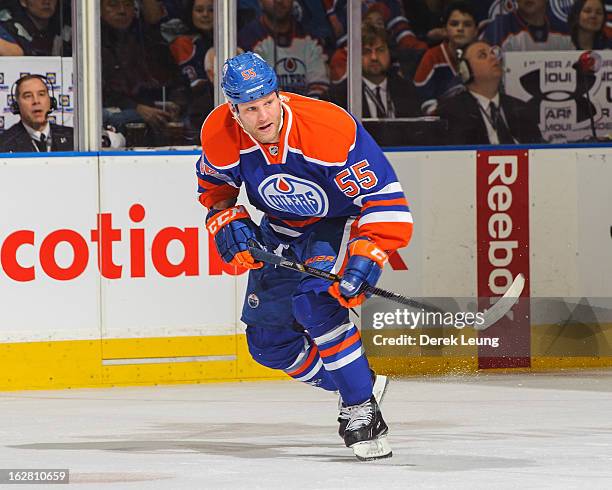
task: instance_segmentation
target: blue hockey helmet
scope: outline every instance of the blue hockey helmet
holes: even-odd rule
[[[273,69],[257,54],[250,52],[245,52],[227,60],[224,64],[223,70],[222,87],[225,96],[233,105],[252,101],[258,99],[274,91],[278,90],[277,76]]]

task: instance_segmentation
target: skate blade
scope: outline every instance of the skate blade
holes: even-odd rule
[[[381,404],[386,393],[388,387],[389,381],[388,377],[384,375],[378,375],[377,373],[375,381],[373,385],[373,390],[372,394],[373,394],[378,404],[381,405]]]
[[[364,441],[353,444],[351,447],[357,459],[361,461],[370,461],[380,459],[388,458],[392,457],[392,451],[386,436],[382,436],[378,438],[370,441]]]

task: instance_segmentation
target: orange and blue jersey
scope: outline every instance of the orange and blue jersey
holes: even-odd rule
[[[238,34],[238,45],[246,51],[251,51],[259,55],[273,68],[277,75],[279,87],[283,90],[321,99],[329,88],[329,78],[327,70],[328,57],[324,50],[322,41],[313,34],[309,32],[300,24],[294,21],[290,31],[286,33],[275,33],[270,30],[264,18],[260,17],[247,24]]]
[[[417,38],[411,28],[410,23],[399,0],[361,0],[362,6],[362,15],[365,16],[371,10],[377,10],[382,16],[392,45],[400,49],[427,49],[427,44]],[[346,46],[348,37],[347,34],[347,0],[323,0],[328,19],[334,30],[336,37],[336,45],[338,49]]]
[[[356,217],[351,235],[369,237],[385,250],[392,251],[407,245],[412,233],[412,216],[401,185],[383,152],[361,125],[347,112],[334,104],[284,92],[281,95],[283,111],[283,125],[278,144],[260,144],[244,131],[234,119],[227,104],[217,107],[204,122],[201,133],[203,152],[197,166],[199,200],[207,209],[222,200],[237,197],[240,187],[244,185],[249,201],[258,209],[264,212],[271,228],[280,242],[289,243],[302,236],[326,218]]]
[[[209,82],[208,76],[205,70],[205,57],[208,50],[213,44],[211,38],[198,34],[194,35],[182,35],[177,37],[170,45],[170,50],[176,63],[180,68],[182,73],[189,82],[190,86],[193,88]]]
[[[234,118],[227,104],[217,107],[204,122],[201,134],[203,153],[197,165],[200,201],[207,208],[220,201],[236,197],[243,185],[250,203],[265,213],[258,231],[263,245],[274,251],[283,243],[283,255],[325,271],[341,274],[349,239],[355,236],[367,237],[389,252],[407,245],[412,231],[412,217],[402,188],[389,162],[373,139],[351,115],[336,105],[290,93],[281,92],[283,122],[278,144],[260,144],[244,131]],[[241,320],[247,325],[246,334],[249,351],[257,362],[270,368],[281,369],[294,379],[329,390],[339,390],[345,405],[357,405],[371,397],[372,381],[360,334],[356,326],[350,321],[347,309],[328,293],[330,282],[314,277],[306,277],[296,271],[270,265],[249,271]]]
[[[428,113],[428,108],[435,109],[436,103],[438,99],[451,96],[460,91],[464,90],[464,86],[454,64],[456,57],[452,52],[447,40],[444,42],[427,50],[420,62],[414,77],[414,85],[424,101],[422,108],[423,112]]]
[[[549,8],[545,24],[541,26],[531,26],[521,17],[517,11],[495,17],[486,27],[481,37],[490,44],[500,46],[503,51],[535,51],[558,50],[573,50],[574,46],[569,35],[568,26],[552,14]]]

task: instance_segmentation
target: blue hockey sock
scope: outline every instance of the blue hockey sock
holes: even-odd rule
[[[339,390],[345,405],[356,405],[362,403],[370,398],[372,394],[372,381],[368,362],[364,352],[359,331],[351,321],[335,328],[324,334],[313,339],[319,348],[319,353],[325,368]]]

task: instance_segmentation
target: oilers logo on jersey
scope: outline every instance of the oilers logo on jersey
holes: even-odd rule
[[[279,86],[290,92],[303,93],[307,93],[307,84],[306,75],[308,71],[304,61],[294,57],[288,56],[277,61],[274,67],[277,74]]]
[[[265,179],[259,186],[258,191],[262,198],[268,206],[276,210],[301,216],[317,217],[326,215],[328,211],[328,198],[326,194],[320,186],[313,182],[287,174],[276,174]]]

